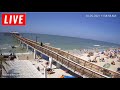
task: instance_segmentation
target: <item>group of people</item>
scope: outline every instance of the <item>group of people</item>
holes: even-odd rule
[[[86,53],[93,52],[98,52],[98,49],[96,48],[92,48],[94,49],[80,49],[80,52]]]
[[[100,53],[103,54],[106,56],[108,57],[106,58],[119,58],[118,54],[119,56],[120,54],[120,48],[116,49],[109,49],[102,52]]]
[[[120,61],[120,48],[116,49],[108,49],[104,51],[96,53],[98,54],[96,55],[95,56],[93,60],[92,61],[90,57],[95,55],[90,55],[90,54],[89,52],[87,56],[89,57],[88,58],[88,61],[93,62],[97,62],[97,58],[99,57],[99,61],[101,62],[105,62],[105,59],[111,59],[109,58],[113,59],[116,58],[119,63]],[[115,62],[113,61],[110,63],[113,65],[115,65]],[[101,57],[100,54],[104,55],[106,57]],[[93,51],[92,53],[94,54]]]

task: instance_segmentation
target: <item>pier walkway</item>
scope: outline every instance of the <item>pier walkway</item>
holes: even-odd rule
[[[120,73],[112,71],[107,69],[94,64],[95,63],[92,63],[88,61],[86,61],[82,59],[67,52],[57,48],[50,46],[42,44],[44,45],[40,46],[42,45],[38,42],[31,40],[27,38],[25,38],[19,35],[14,34],[12,35],[16,38],[22,43],[26,44],[26,46],[28,46],[34,49],[34,52],[36,52],[36,51],[41,53],[47,56],[53,60],[54,61],[65,67],[71,71],[83,77],[90,78],[120,78]]]

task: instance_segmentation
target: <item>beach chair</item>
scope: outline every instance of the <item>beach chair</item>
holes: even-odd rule
[[[120,66],[118,69],[117,67],[117,72],[119,72],[120,74]]]
[[[56,72],[53,72],[53,70],[49,68],[47,70],[48,74],[54,74]]]

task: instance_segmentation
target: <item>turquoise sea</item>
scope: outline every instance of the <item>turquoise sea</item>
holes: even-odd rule
[[[101,50],[109,48],[116,48],[120,47],[120,45],[118,44],[111,43],[107,42],[100,41],[88,39],[79,38],[71,37],[63,36],[53,35],[41,34],[25,33],[20,33],[23,37],[28,38],[34,40],[36,40],[36,36],[37,37],[37,41],[40,42],[46,43],[50,43],[50,45],[55,47],[60,48],[64,50],[82,49],[88,49],[99,48],[97,49]],[[19,42],[9,34],[4,33],[0,33],[0,47],[3,53],[4,52],[10,52],[12,44],[13,45],[19,47],[17,48],[16,49],[15,51],[18,52],[25,52],[25,50],[20,48],[19,46]]]

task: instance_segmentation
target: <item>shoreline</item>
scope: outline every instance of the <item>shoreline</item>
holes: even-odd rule
[[[117,69],[120,68],[120,48],[109,48],[111,51],[112,53],[112,49],[114,52],[114,50],[118,50],[117,55],[116,57],[112,58],[111,59],[108,55],[102,54],[102,52],[106,52],[107,54],[107,50],[105,50],[101,52],[102,51],[97,51],[97,52],[94,50],[90,50],[90,51],[86,49],[80,50],[75,49],[73,50],[67,50],[67,52],[72,54],[84,60],[88,61],[97,65],[105,68],[109,70],[111,70],[117,72],[118,72]],[[93,56],[88,57],[88,53],[91,52],[93,53]],[[103,59],[105,60],[102,60]]]
[[[92,61],[94,61],[93,60],[99,53],[100,57],[101,58],[96,57],[98,58],[96,60],[98,61],[95,63],[96,62],[91,62],[99,66],[104,67],[108,65],[110,67],[105,69],[111,70],[117,72],[117,68],[119,68],[120,66],[120,62],[119,62],[116,60],[117,58],[110,59],[112,58],[108,59],[107,60],[106,56],[101,54],[101,52],[103,52],[109,49],[111,50],[114,49],[120,49],[118,48],[112,48],[104,49],[101,51],[98,50],[100,49],[94,48],[90,49],[77,49],[67,50],[63,50],[74,55],[78,57],[79,57],[84,60],[89,61],[90,58]],[[17,53],[19,52],[16,53],[15,51],[15,53],[17,56],[19,55],[25,58],[26,58],[26,59],[23,60],[26,60],[28,58],[26,57],[25,56],[24,54],[32,54],[33,52],[29,50],[28,53],[25,49],[27,48],[23,48],[23,50],[20,45],[18,48],[17,46],[17,48],[21,49],[21,52]],[[89,58],[87,57],[88,53],[88,52],[92,52],[95,54]],[[105,60],[104,62],[103,62],[98,59],[102,58],[106,59]],[[111,65],[111,63],[113,60],[116,64],[115,65]],[[6,54],[4,55],[9,54],[11,53],[9,53],[3,53],[3,55]],[[28,57],[32,59],[34,58],[30,57]],[[120,53],[118,56],[120,57]],[[16,58],[18,59],[19,57]],[[60,49],[59,47],[58,49]]]
[[[82,59],[90,62],[95,64],[96,65],[100,66],[109,70],[111,70],[115,72],[117,72],[117,70],[120,66],[120,61],[119,63],[118,58],[107,58],[104,54],[100,54],[103,52],[94,50],[88,50],[87,52],[87,49],[79,50],[75,49],[73,50],[66,50],[67,52],[72,54],[76,56],[81,58]],[[89,57],[87,57],[88,53],[89,52],[93,52],[94,54],[94,55],[90,57],[91,61],[89,61]],[[97,57],[96,60],[98,62],[91,62],[94,61],[94,58]],[[114,60],[115,64],[116,65],[112,65],[111,62],[113,62]],[[104,58],[104,61],[100,60],[100,59]],[[120,57],[120,53],[119,52],[118,57]],[[32,52],[29,52],[29,54],[32,54]],[[111,51],[113,48],[110,48]],[[114,49],[116,49],[115,47]],[[106,51],[105,49],[104,51]],[[99,58],[98,56],[99,54]]]

